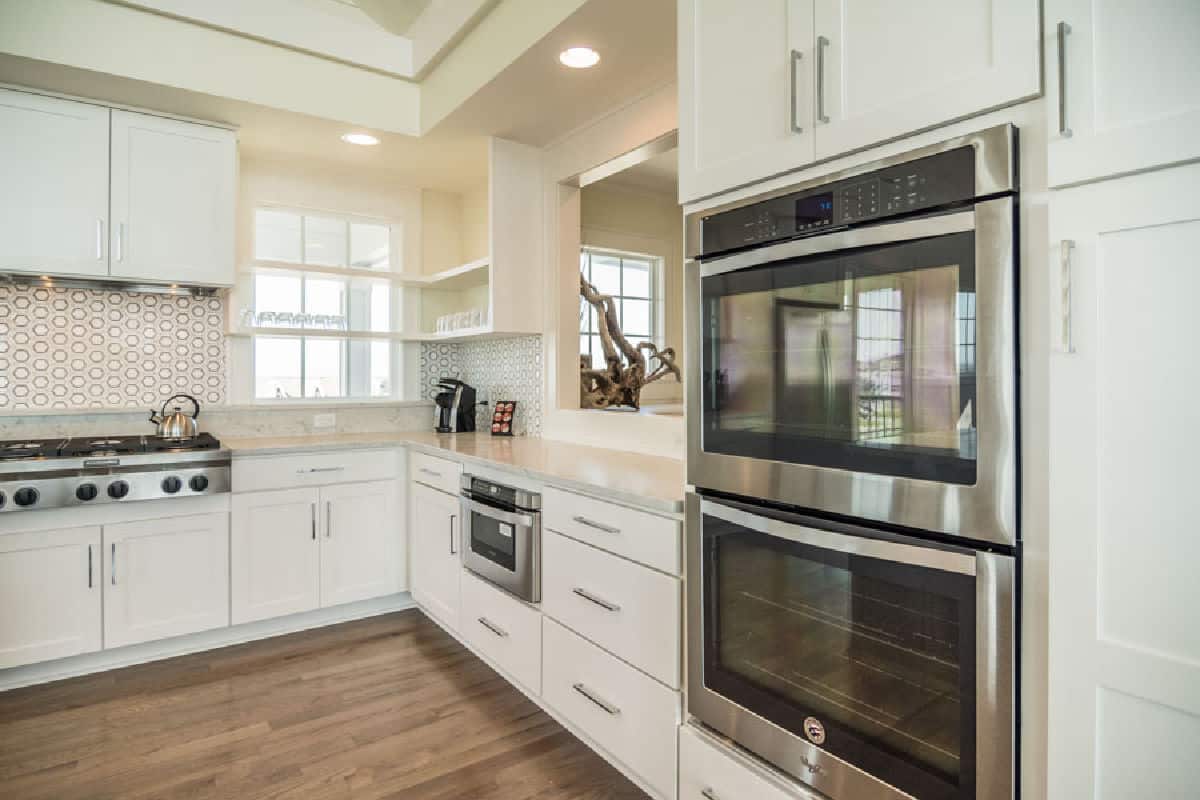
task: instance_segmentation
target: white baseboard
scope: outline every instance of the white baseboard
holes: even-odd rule
[[[0,670],[0,691],[49,682],[253,641],[412,608],[417,606],[407,591],[398,594],[272,619],[238,625],[167,639],[60,659],[52,661]]]

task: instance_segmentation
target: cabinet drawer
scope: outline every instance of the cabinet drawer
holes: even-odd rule
[[[462,467],[460,463],[414,451],[410,451],[410,479],[455,496],[460,492],[460,477],[462,473]]]
[[[540,694],[542,637],[541,624],[542,615],[536,609],[526,605],[463,569],[460,586],[460,631],[471,645],[532,692]]]
[[[679,800],[740,800],[744,798],[759,800],[819,800],[820,796],[797,785],[784,787],[783,782],[771,777],[765,767],[755,764],[746,756],[718,744],[708,735],[700,732],[685,724],[679,734]]]
[[[543,493],[543,527],[677,576],[681,571],[680,523],[675,520],[550,487]]]
[[[679,580],[552,532],[546,532],[543,541],[543,610],[548,615],[671,687],[679,688],[681,591]]]
[[[400,450],[396,449],[318,452],[267,457],[235,457],[232,463],[232,488],[234,493],[325,485],[340,483],[393,479],[400,475]]]
[[[679,694],[667,688],[548,618],[543,617],[543,700],[566,720],[636,774],[662,798],[675,798],[677,726],[680,714]]]

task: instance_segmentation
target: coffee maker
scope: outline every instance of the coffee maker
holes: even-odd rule
[[[443,390],[435,396],[435,429],[437,433],[475,432],[475,419],[476,391],[474,387],[456,379],[443,377],[436,385]]]

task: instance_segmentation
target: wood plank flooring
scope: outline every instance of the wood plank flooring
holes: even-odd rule
[[[126,800],[324,798],[432,800],[645,800],[646,795],[417,610],[409,611],[0,694],[0,798],[7,800]]]

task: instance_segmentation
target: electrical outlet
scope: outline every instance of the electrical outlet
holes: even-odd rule
[[[314,428],[332,428],[336,426],[336,413],[322,413],[313,415],[313,424]]]

